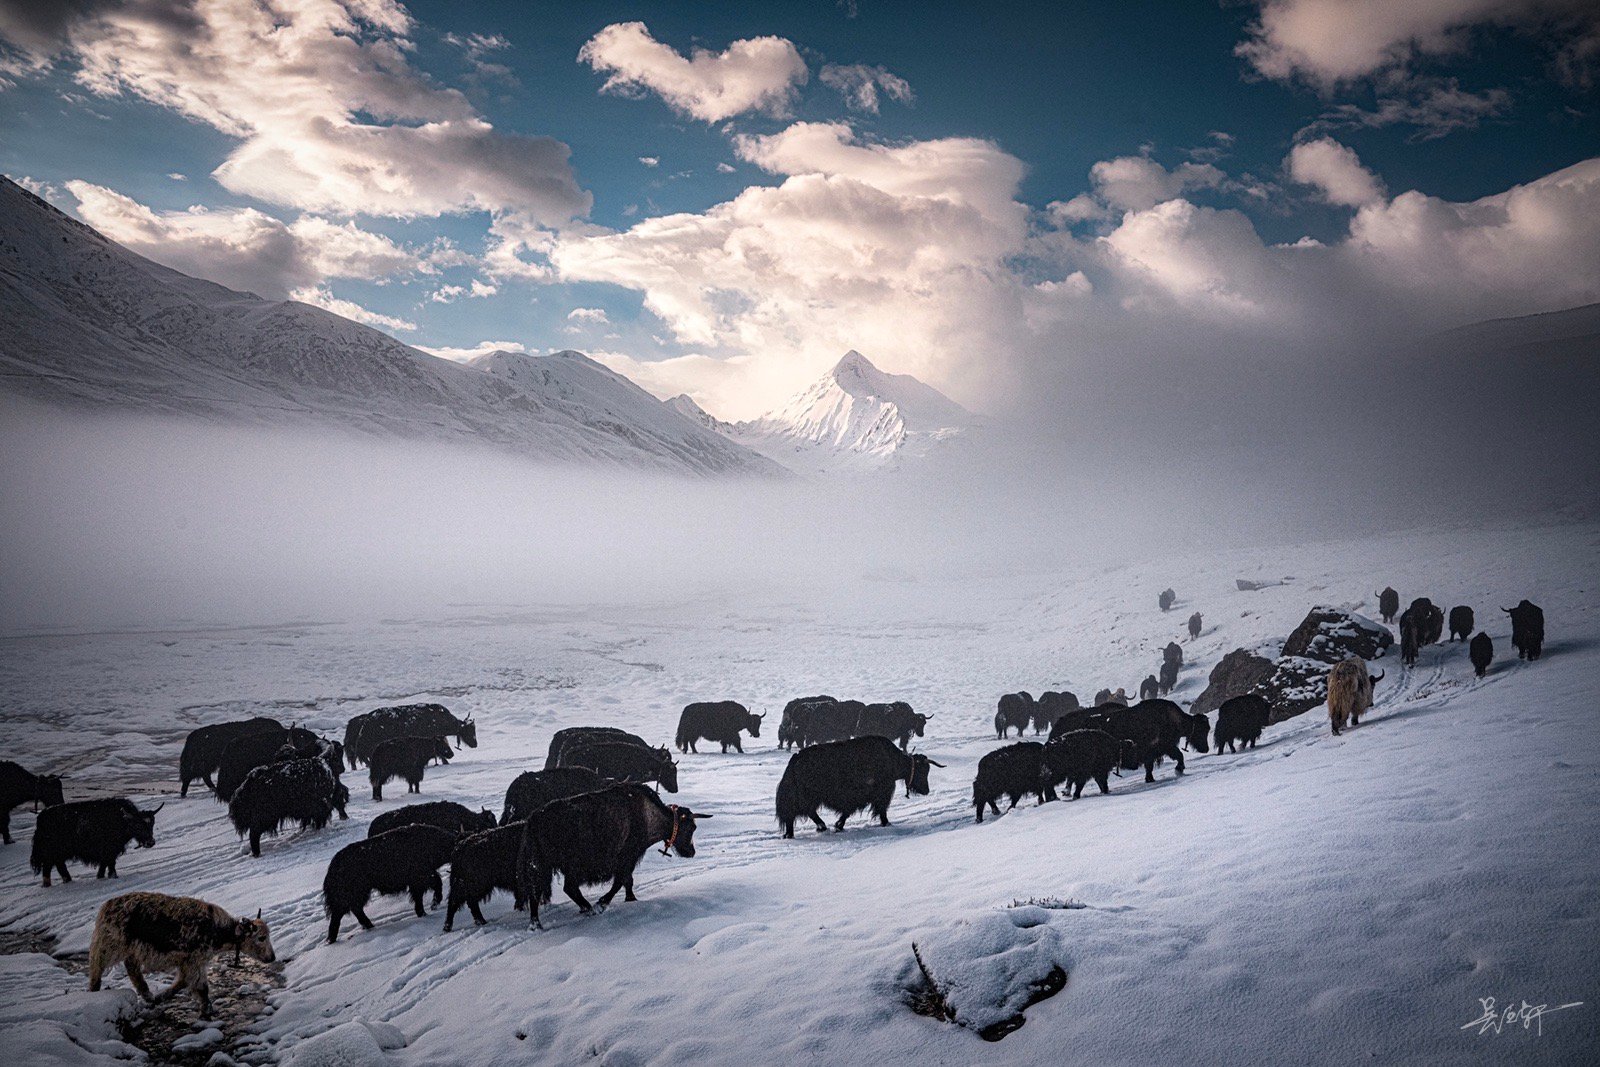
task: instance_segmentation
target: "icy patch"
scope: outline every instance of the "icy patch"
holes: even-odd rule
[[[919,977],[927,986],[917,994],[925,1005],[938,1007],[928,1013],[975,1031],[987,1040],[998,1040],[1024,1024],[1024,1009],[1060,991],[1066,983],[1066,945],[1064,937],[1051,924],[1051,909],[1024,904],[964,920],[944,929],[919,935],[914,942]]]

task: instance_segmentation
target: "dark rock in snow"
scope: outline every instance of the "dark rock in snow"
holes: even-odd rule
[[[1331,664],[1339,662],[1351,656],[1357,656],[1369,662],[1382,656],[1384,651],[1393,644],[1394,639],[1388,628],[1366,617],[1327,606],[1313,608],[1285,642],[1282,653],[1286,657],[1303,657]]]
[[[1248,649],[1240,648],[1227,654],[1211,671],[1207,687],[1194,702],[1189,711],[1194,714],[1209,714],[1215,711],[1229,698],[1249,694],[1273,675],[1274,661]]]

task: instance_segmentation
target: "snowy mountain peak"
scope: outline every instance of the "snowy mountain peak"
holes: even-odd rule
[[[861,353],[851,349],[827,373],[783,407],[760,419],[733,427],[734,438],[786,464],[823,469],[840,466],[880,466],[901,455],[924,453],[928,445],[956,433],[975,422],[970,412],[913,376],[883,372]]]

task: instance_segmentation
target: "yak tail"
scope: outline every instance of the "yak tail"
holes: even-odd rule
[[[102,913],[98,918],[91,942],[88,965],[88,988],[90,992],[100,991],[103,973],[111,965],[110,954],[110,924],[102,908]]]
[[[536,900],[541,905],[549,904],[551,899],[554,869],[548,864],[541,862],[535,866],[529,897]]]
[[[779,823],[785,825],[799,814],[798,809],[798,799],[796,795],[796,787],[790,772],[786,769],[785,773],[781,779],[776,791],[776,816]]]
[[[681,720],[675,736],[675,745],[682,751],[687,752],[688,746],[690,741],[689,732],[686,723]]]

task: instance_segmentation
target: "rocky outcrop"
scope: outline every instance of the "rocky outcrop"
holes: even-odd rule
[[[1196,714],[1209,714],[1217,710],[1224,701],[1233,697],[1254,692],[1273,675],[1274,662],[1252,650],[1240,648],[1229,653],[1212,669],[1206,689],[1196,698],[1189,711]]]
[[[1366,617],[1327,606],[1313,608],[1285,642],[1282,653],[1286,657],[1302,657],[1330,664],[1339,662],[1353,655],[1369,661],[1379,658],[1394,640],[1388,628]]]

